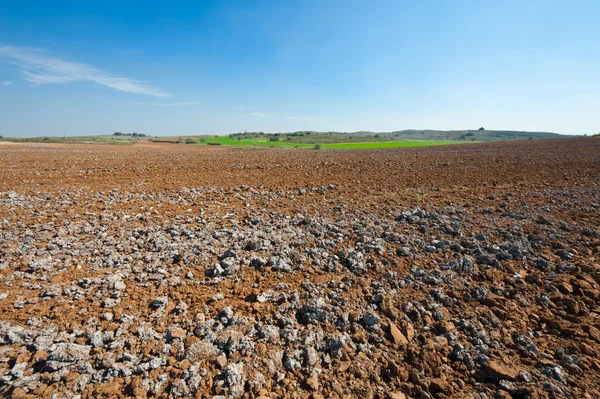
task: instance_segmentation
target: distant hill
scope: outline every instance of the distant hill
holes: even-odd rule
[[[389,133],[390,137],[401,139],[422,139],[426,137],[429,140],[465,140],[488,141],[513,140],[542,139],[568,137],[570,136],[549,132],[506,131],[484,130],[441,131],[437,130],[404,130]]]
[[[383,139],[406,140],[425,140],[448,141],[495,141],[518,140],[561,138],[574,137],[572,136],[549,132],[506,131],[492,130],[453,130],[449,131],[437,130],[423,130],[412,129],[390,132],[375,132],[369,131],[347,132],[309,132],[318,135],[329,135],[358,136],[362,137],[375,136]],[[307,132],[295,132],[298,133],[309,133]],[[285,135],[291,133],[281,133]]]

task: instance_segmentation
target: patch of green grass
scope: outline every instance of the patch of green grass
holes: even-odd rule
[[[325,149],[367,149],[433,146],[462,143],[458,141],[411,140],[393,141],[384,138],[379,141],[354,141],[348,136],[312,135],[300,137],[293,137],[289,139],[285,136],[280,136],[278,141],[271,141],[266,134],[265,136],[242,138],[226,136],[191,136],[169,137],[154,137],[142,139],[142,141],[161,142],[180,144],[214,145],[218,143],[224,146],[246,147],[251,146],[262,147]],[[55,137],[13,138],[4,138],[5,141],[20,142],[55,143],[66,143],[133,144],[139,140],[133,138],[120,136],[106,135],[105,136]],[[340,142],[336,140],[347,140]],[[374,138],[369,136],[369,140]]]
[[[306,142],[301,142],[295,137],[293,141],[289,141],[283,138],[278,141],[270,141],[267,136],[263,137],[242,138],[240,141],[237,137],[221,136],[204,137],[194,137],[186,139],[202,145],[208,145],[211,143],[219,143],[225,146],[245,146],[278,147],[310,148],[314,149],[316,145],[321,149],[366,149],[389,148],[415,147],[428,146],[435,146],[462,143],[458,141],[410,140],[396,141],[374,141],[346,142],[324,143],[313,143],[311,139]]]
[[[461,143],[456,141],[434,141],[424,140],[418,141],[414,140],[394,141],[348,142],[328,143],[299,142],[295,137],[294,141],[281,140],[277,141],[271,141],[266,137],[262,137],[244,138],[239,141],[237,137],[221,136],[214,137],[205,137],[205,141],[200,141],[199,137],[193,141],[196,143],[205,145],[211,143],[219,143],[226,146],[245,146],[278,147],[315,148],[316,145],[323,149],[365,149],[388,148],[414,147],[429,146],[435,146]]]

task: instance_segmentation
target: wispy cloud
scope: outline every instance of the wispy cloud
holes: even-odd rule
[[[249,113],[249,115],[260,118],[266,118],[267,116],[267,114],[260,112],[253,112]]]
[[[45,50],[6,46],[0,48],[0,58],[8,59],[21,68],[26,81],[38,85],[89,81],[124,92],[147,95],[163,98],[167,98],[171,96],[145,82],[122,77],[116,77],[91,65],[63,60],[49,55]]]
[[[313,121],[317,119],[316,117],[310,116],[286,116],[283,118],[288,120],[305,121]]]
[[[2,81],[1,83],[0,81],[0,86],[4,86],[2,87],[8,86],[12,84],[12,81]]]
[[[185,106],[198,105],[202,103],[201,101],[184,101],[180,102],[140,102],[132,103],[136,105],[151,106],[157,106],[174,107]]]

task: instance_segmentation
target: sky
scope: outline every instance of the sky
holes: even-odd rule
[[[390,131],[406,129],[468,129],[548,131],[570,134],[594,134],[600,132],[600,1],[586,1],[374,0],[199,1],[187,2],[84,1],[80,2],[3,0],[0,9],[0,136],[26,136],[110,134],[116,131],[163,135],[221,134],[248,131],[283,132],[303,130],[332,131]]]

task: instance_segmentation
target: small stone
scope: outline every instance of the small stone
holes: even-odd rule
[[[490,360],[486,366],[488,372],[492,374],[492,375],[501,379],[505,379],[511,381],[515,380],[519,374],[520,369],[519,371],[499,361],[495,360]]]
[[[435,253],[436,251],[436,247],[431,245],[429,245],[425,247],[425,251],[429,253]]]
[[[547,376],[551,377],[560,382],[565,383],[566,383],[568,379],[568,375],[566,371],[560,366],[555,366],[553,367],[546,367],[544,370],[544,374]]]
[[[181,340],[185,339],[187,335],[186,331],[179,327],[174,327],[169,330],[166,337],[168,342],[169,342],[175,339],[181,339]]]
[[[532,381],[532,377],[530,373],[526,371],[520,371],[517,377],[517,379],[518,381],[528,383]]]
[[[151,307],[156,308],[166,308],[168,305],[168,299],[165,295],[164,297],[159,297],[153,300],[151,304]]]
[[[274,256],[269,260],[268,265],[273,267],[271,268],[276,271],[291,272],[291,267],[288,262],[288,260],[281,256]]]
[[[223,294],[219,293],[218,293],[214,295],[213,294],[212,301],[213,302],[215,302],[223,300],[224,298]]]
[[[119,302],[119,299],[111,298],[106,298],[103,302],[102,306],[109,309],[117,306]]]
[[[415,331],[413,326],[412,323],[411,323],[407,321],[403,321],[401,324],[402,332],[403,334],[409,342],[413,340],[415,336]]]
[[[217,366],[221,369],[225,368],[227,365],[227,359],[225,355],[221,354],[222,355],[217,356],[216,361]]]
[[[370,327],[372,327],[376,325],[380,322],[380,318],[376,315],[370,312],[366,312],[368,313],[363,314],[362,319],[365,324]]]
[[[18,363],[14,365],[10,372],[10,373],[13,377],[18,379],[23,377],[24,372],[27,368],[27,364],[28,363],[24,362],[22,363]]]
[[[409,343],[407,339],[398,328],[394,323],[390,323],[389,326],[390,333],[392,338],[392,341],[395,343],[397,347],[402,348],[406,347]]]
[[[313,391],[319,391],[320,386],[317,373],[313,372],[311,376],[310,377],[306,379],[306,385]]]

